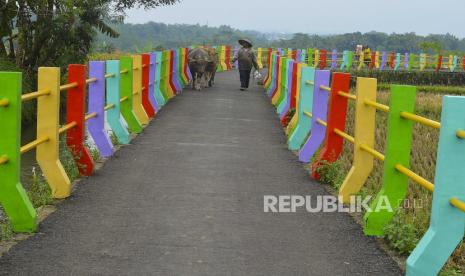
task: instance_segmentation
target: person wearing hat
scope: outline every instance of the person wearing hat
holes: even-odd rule
[[[256,57],[253,51],[252,46],[253,46],[251,41],[247,39],[240,39],[238,42],[242,47],[237,53],[235,57],[233,58],[232,63],[238,61],[239,72],[240,76],[241,86],[240,90],[243,91],[247,90],[249,86],[251,71],[253,66],[257,70],[259,69]]]

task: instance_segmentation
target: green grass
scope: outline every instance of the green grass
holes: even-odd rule
[[[0,220],[0,242],[2,241],[6,241],[11,240],[13,236],[13,231],[10,222],[6,219],[2,220]]]
[[[110,132],[110,139],[112,143],[114,146],[119,145],[119,143],[116,135],[112,132]]]
[[[60,150],[59,154],[60,154],[59,158],[71,182],[79,178],[80,175],[77,164],[76,164],[72,155],[66,144],[66,137],[61,135],[60,140]]]
[[[33,171],[31,184],[27,192],[30,200],[35,208],[37,208],[51,203],[52,201],[51,189],[45,180],[42,175],[38,174],[37,173],[35,169]]]
[[[89,150],[89,152],[94,162],[99,161],[100,157],[100,153],[98,149],[93,145],[87,142],[86,141],[85,145]]]
[[[465,95],[465,86],[416,86],[418,92],[423,92],[437,94],[458,95]],[[378,89],[381,90],[389,90],[391,86],[391,84],[385,83],[379,83],[378,85]]]

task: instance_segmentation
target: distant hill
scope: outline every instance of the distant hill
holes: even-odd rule
[[[216,45],[227,44],[236,45],[238,38],[246,37],[252,40],[256,46],[263,47],[310,48],[346,50],[353,49],[359,44],[368,45],[371,49],[418,53],[424,51],[431,53],[440,52],[445,53],[465,53],[465,39],[461,39],[449,34],[421,36],[414,33],[396,34],[389,34],[378,32],[337,34],[333,35],[314,35],[302,33],[291,34],[269,33],[263,33],[256,31],[246,31],[235,29],[229,26],[212,27],[199,25],[177,24],[168,24],[152,22],[142,24],[121,24],[113,26],[121,35],[117,38],[112,38],[99,34],[94,44],[94,50],[98,52],[110,52],[114,50],[137,52],[150,51],[159,48],[169,48],[197,44]]]
[[[123,51],[147,51],[162,47],[167,48],[191,45],[196,44],[219,45],[224,44],[236,44],[239,38],[246,37],[250,39],[257,45],[268,45],[269,41],[266,34],[254,31],[243,31],[232,28],[228,26],[213,27],[197,25],[177,24],[169,24],[151,22],[143,24],[121,24],[113,26],[121,35],[117,38],[112,38],[99,34],[95,43],[95,50],[109,48],[114,48]]]

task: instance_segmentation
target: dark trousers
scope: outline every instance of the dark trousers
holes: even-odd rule
[[[249,70],[239,70],[241,84],[241,88],[248,88],[249,86],[251,71],[251,69],[247,69]]]

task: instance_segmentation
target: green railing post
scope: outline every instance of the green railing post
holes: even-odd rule
[[[307,50],[307,65],[311,67],[313,67],[314,61],[314,49],[310,48],[309,48]]]
[[[385,149],[385,153],[383,183],[381,189],[372,203],[370,207],[371,211],[366,212],[364,220],[366,224],[364,230],[365,234],[370,235],[383,235],[385,226],[392,218],[400,203],[405,197],[408,186],[408,177],[396,170],[396,165],[401,165],[408,168],[410,163],[410,156],[412,140],[413,122],[402,118],[400,112],[414,112],[416,93],[416,87],[412,86],[393,85],[391,89],[389,116],[388,114],[387,135]],[[386,202],[387,199],[392,210],[378,207],[383,205],[380,201]]]
[[[1,86],[0,91],[0,124],[1,128],[0,137],[0,201],[11,223],[12,227],[15,232],[32,232],[36,230],[37,224],[37,214],[24,189],[20,181],[20,163],[21,157],[20,153],[21,131],[21,109],[22,103],[21,98],[22,84],[22,74],[13,72],[0,72],[0,79]]]
[[[132,57],[122,57],[120,60],[120,71],[121,69],[120,78],[120,87],[121,103],[120,107],[122,115],[126,122],[128,126],[129,131],[133,133],[140,133],[142,130],[142,126],[135,114],[133,110],[133,61]]]

